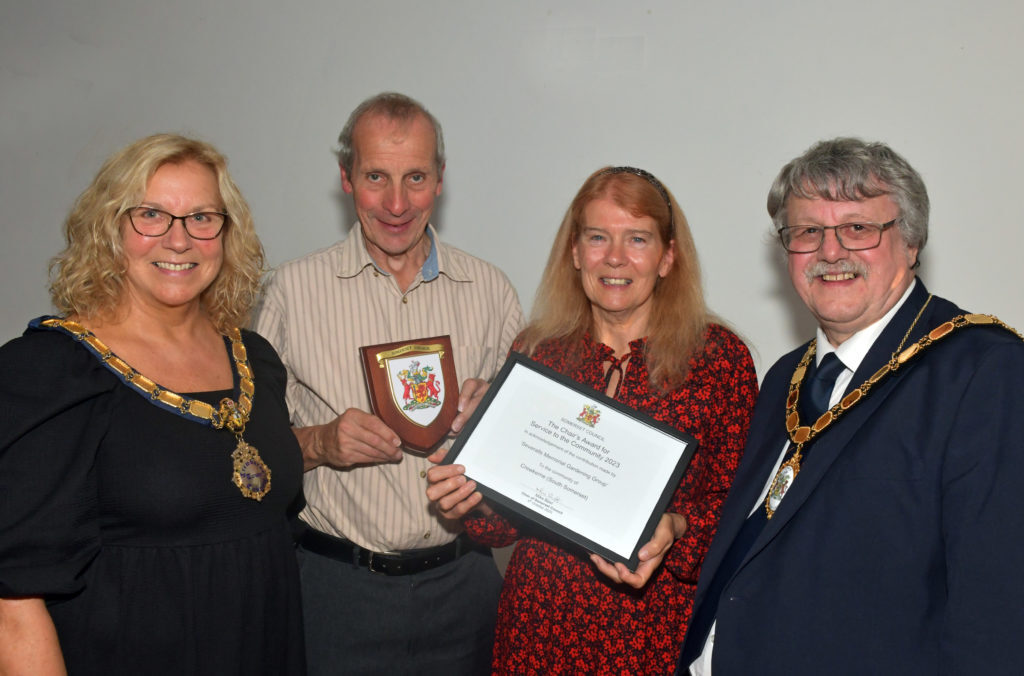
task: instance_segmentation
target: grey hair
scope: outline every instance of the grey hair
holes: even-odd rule
[[[353,110],[339,135],[337,153],[340,166],[351,176],[355,152],[353,145],[353,132],[359,120],[366,115],[380,115],[397,122],[410,122],[421,114],[431,124],[435,134],[435,164],[439,175],[445,166],[445,152],[443,134],[440,123],[422,104],[408,96],[394,92],[383,92],[367,99]]]
[[[786,164],[775,179],[768,194],[767,208],[776,230],[789,225],[786,221],[786,207],[788,199],[792,196],[808,199],[823,199],[833,201],[857,201],[888,194],[899,208],[898,227],[907,246],[923,249],[928,237],[929,200],[923,179],[906,160],[885,144],[877,142],[869,143],[857,138],[842,137],[818,142],[799,157]]]

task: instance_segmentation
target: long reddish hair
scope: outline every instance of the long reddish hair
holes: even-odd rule
[[[704,301],[699,264],[694,243],[686,218],[672,194],[652,175],[644,171],[626,167],[605,167],[590,175],[574,197],[556,235],[533,307],[530,323],[519,338],[520,350],[531,356],[540,344],[552,340],[575,341],[594,328],[591,304],[584,291],[580,273],[573,265],[572,247],[578,241],[584,226],[584,211],[589,204],[598,199],[609,199],[635,217],[648,216],[656,222],[658,235],[664,246],[674,248],[674,261],[667,274],[656,282],[649,322],[645,356],[651,385],[658,390],[669,388],[682,382],[686,378],[691,357],[703,349],[707,327],[711,320]]]

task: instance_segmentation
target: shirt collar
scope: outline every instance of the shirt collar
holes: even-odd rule
[[[829,342],[823,330],[819,327],[816,333],[817,344],[816,357],[816,365],[820,364],[825,355],[834,352],[849,371],[856,372],[864,358],[874,343],[899,309],[907,300],[917,283],[916,276],[898,302],[879,320],[855,333],[835,348]]]
[[[431,244],[430,251],[427,258],[424,262],[421,271],[422,277],[424,281],[428,282],[436,279],[439,274],[439,264],[438,249],[433,229],[429,224],[426,233],[430,240]]]
[[[361,225],[357,222],[352,228],[349,235],[350,246],[343,247],[341,256],[338,265],[338,276],[345,278],[354,277],[367,268],[376,269],[381,275],[391,276],[379,267],[367,251]],[[426,232],[431,244],[430,251],[420,270],[423,281],[431,281],[437,278],[441,272],[446,272],[446,266],[440,254],[435,230],[432,225],[428,224]]]

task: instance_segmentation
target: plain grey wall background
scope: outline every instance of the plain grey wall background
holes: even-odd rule
[[[197,135],[221,148],[251,205],[272,266],[344,237],[355,216],[342,195],[332,146],[349,111],[367,96],[383,90],[399,90],[420,99],[444,125],[449,155],[442,200],[434,219],[446,241],[502,266],[529,307],[557,225],[576,189],[590,172],[605,164],[630,164],[652,170],[676,195],[688,216],[701,256],[709,303],[749,341],[761,375],[778,356],[812,335],[813,325],[788,285],[779,252],[767,237],[766,192],[778,168],[820,138],[849,134],[888,142],[923,174],[933,201],[930,241],[923,254],[922,276],[932,291],[1024,329],[1019,194],[1024,183],[1024,43],[1019,39],[1024,7],[1018,0],[965,3],[942,0],[786,1],[518,2],[393,0],[387,3],[245,0],[33,0],[0,0],[0,342],[19,335],[28,319],[48,311],[47,260],[62,248],[61,223],[72,203],[111,152],[139,137],[163,130]]]

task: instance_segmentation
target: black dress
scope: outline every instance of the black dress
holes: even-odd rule
[[[47,600],[70,674],[304,674],[304,650],[297,566],[288,519],[301,504],[302,460],[284,401],[286,371],[270,345],[256,333],[242,332],[255,382],[253,409],[243,437],[255,447],[272,472],[272,488],[261,502],[244,497],[232,482],[234,436],[158,408],[106,368],[94,354],[68,334],[29,327],[24,335],[0,348],[0,596],[42,596]],[[187,394],[215,405],[232,391]]]

